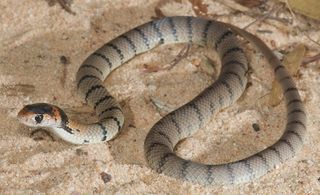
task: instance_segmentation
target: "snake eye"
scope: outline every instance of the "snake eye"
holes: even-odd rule
[[[41,123],[41,122],[43,119],[43,115],[41,114],[39,114],[35,116],[35,120],[37,124]]]

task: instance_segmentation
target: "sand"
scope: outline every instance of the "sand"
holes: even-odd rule
[[[23,105],[38,102],[46,102],[58,105],[66,110],[69,115],[77,120],[94,121],[95,117],[90,110],[76,94],[74,82],[76,71],[83,60],[91,53],[106,42],[142,23],[149,21],[156,15],[154,10],[159,1],[127,0],[118,1],[94,0],[74,0],[70,7],[74,14],[65,11],[59,4],[43,0],[1,0],[0,5],[0,163],[0,194],[205,194],[320,194],[320,118],[320,92],[319,61],[306,64],[300,67],[294,79],[301,93],[306,108],[308,119],[308,135],[303,148],[297,156],[266,175],[249,183],[233,186],[217,186],[207,187],[180,181],[152,171],[148,166],[144,158],[143,143],[147,133],[154,123],[167,113],[188,102],[216,78],[219,70],[218,59],[203,48],[193,47],[189,55],[169,70],[154,72],[145,72],[143,67],[163,66],[171,62],[185,45],[161,46],[128,62],[112,73],[105,83],[107,87],[123,107],[126,118],[126,124],[121,133],[116,139],[103,144],[78,146],[69,144],[40,130],[36,132],[16,121],[16,114]],[[182,157],[200,162],[214,164],[238,160],[257,152],[274,143],[281,135],[285,121],[285,111],[283,102],[276,106],[271,106],[269,102],[273,78],[273,72],[261,54],[246,44],[251,67],[250,85],[241,99],[235,104],[212,117],[212,121],[178,146],[177,151]],[[280,54],[289,52],[302,42],[307,48],[307,57],[319,53],[320,47],[309,39],[320,42],[319,23],[298,15],[294,17],[287,9],[283,8],[273,18],[257,22],[247,29],[262,38],[269,46]],[[263,14],[262,10],[270,10],[272,6],[278,7],[282,4],[270,1],[259,9],[254,9],[246,13],[236,11],[221,1],[205,1],[208,5],[208,15],[212,18],[244,27]],[[162,5],[161,9],[164,15],[196,15],[189,1],[179,1]],[[260,131],[255,131],[251,126],[255,123],[259,125]]]

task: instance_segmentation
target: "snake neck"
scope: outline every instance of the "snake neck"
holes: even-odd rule
[[[59,126],[51,127],[52,131],[55,135],[68,142],[74,144],[87,144],[100,143],[106,139],[107,133],[106,129],[102,128],[101,130],[102,125],[99,122],[90,124],[84,124],[78,121],[73,120],[68,117],[64,111],[60,109],[61,117],[61,121]],[[97,132],[101,134],[101,136],[96,136]]]

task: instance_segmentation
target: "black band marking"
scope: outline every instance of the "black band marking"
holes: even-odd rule
[[[219,93],[218,97],[219,99],[219,104],[221,108],[223,105],[223,98]]]
[[[207,22],[204,28],[202,35],[202,40],[205,44],[206,46],[207,44],[207,42],[208,32],[212,23],[212,21],[207,21]]]
[[[296,113],[301,113],[305,115],[306,115],[304,111],[300,109],[295,109],[291,111],[286,115],[290,115]]]
[[[193,36],[192,21],[192,17],[187,17],[186,19],[187,25],[188,35],[189,43],[192,43]]]
[[[167,148],[167,146],[165,144],[157,142],[155,142],[151,144],[146,152],[148,154],[156,147],[163,147]]]
[[[189,103],[190,107],[194,109],[198,116],[198,119],[200,123],[200,127],[203,122],[204,117],[203,116],[200,110],[196,104],[194,103],[196,102],[191,102]]]
[[[229,173],[230,179],[231,179],[230,183],[233,184],[235,179],[233,172],[233,169],[231,168],[231,164],[226,164],[227,169]]]
[[[182,166],[181,170],[181,174],[183,178],[186,178],[188,172],[187,171],[187,170],[190,165],[190,161],[185,160],[182,164],[181,168]]]
[[[105,126],[100,123],[97,123],[100,127],[102,131],[103,137],[101,141],[105,141],[107,138],[107,133],[108,133]]]
[[[158,134],[163,137],[170,143],[171,147],[173,147],[173,145],[172,141],[171,141],[169,136],[163,132],[159,131],[157,131]]]
[[[212,115],[215,110],[216,110],[215,105],[213,101],[210,101],[209,107],[210,105],[210,111]]]
[[[160,42],[159,40],[160,44],[161,44],[165,43],[164,42],[163,34],[162,34],[157,22],[153,21],[152,22],[152,26],[156,33],[158,38],[159,38]]]
[[[294,91],[298,91],[297,88],[293,87],[290,87],[286,89],[284,93],[285,95],[287,92]]]
[[[246,64],[244,64],[236,60],[231,60],[225,63],[223,63],[222,67],[223,65],[223,69],[224,68],[230,65],[237,65],[241,67],[244,71],[245,72],[247,72],[248,69]]]
[[[291,105],[293,103],[301,103],[303,102],[299,99],[292,99],[294,100],[290,100],[287,104],[287,107]]]
[[[233,35],[233,32],[229,30],[228,30],[224,32],[217,40],[215,44],[215,49],[218,50],[219,45],[229,36]]]
[[[238,80],[241,86],[243,87],[244,83],[243,85],[243,81],[240,76],[240,74],[239,76],[236,72],[230,71],[226,72],[223,74],[227,76],[228,75],[230,75],[235,76]]]
[[[100,81],[101,81],[100,78],[96,77],[98,76],[90,75],[86,75],[84,76],[78,81],[77,88],[79,88],[80,84],[86,79],[91,78],[92,79],[96,79]]]
[[[105,113],[109,111],[115,110],[119,110],[122,114],[122,111],[119,107],[115,106],[111,106],[113,107],[110,107],[102,111],[99,115],[99,117],[100,117]]]
[[[286,76],[282,78],[279,80],[280,83],[284,81],[284,80],[291,79],[291,77],[290,76]]]
[[[94,108],[95,110],[98,106],[100,104],[104,101],[110,99],[114,98],[113,97],[109,95],[107,95],[103,97],[96,102],[94,106]]]
[[[234,100],[233,99],[234,94],[233,93],[231,86],[228,84],[230,83],[228,83],[224,80],[219,81],[222,83],[220,84],[222,84],[226,87],[228,92],[230,96],[228,97],[230,97],[230,101]]]
[[[292,121],[291,121],[287,123],[287,126],[294,124],[298,124],[301,125],[305,130],[306,128],[306,127],[304,123],[300,121],[296,120]]]
[[[268,163],[266,158],[260,153],[256,154],[256,156],[260,158],[263,162],[264,164],[267,168],[268,171],[270,168],[270,167]]]
[[[74,134],[73,129],[67,126],[67,124],[63,125],[62,128],[66,131],[71,134]]]
[[[303,142],[303,140],[300,134],[292,130],[287,131],[288,133],[289,135],[289,133],[292,134],[296,135],[302,144]]]
[[[271,147],[268,149],[274,151],[277,155],[281,163],[283,162],[283,160],[279,151],[274,147]]]
[[[159,164],[159,168],[157,170],[158,173],[161,173],[163,170],[162,169],[165,164],[167,161],[169,157],[173,155],[172,153],[166,153],[165,155],[160,158]]]
[[[170,118],[172,123],[173,123],[176,128],[177,133],[178,131],[179,136],[181,136],[181,129],[179,125],[176,121],[174,117],[173,118],[173,114],[169,114],[172,116]]]
[[[115,121],[118,127],[118,132],[121,128],[121,125],[119,120],[115,117],[110,116],[108,117],[102,118],[100,121],[111,119]]]
[[[150,49],[150,45],[148,37],[143,33],[141,29],[137,28],[133,29],[137,32],[138,32],[138,33],[141,37],[142,38],[144,43],[147,47],[149,49]]]
[[[112,63],[111,63],[109,58],[102,54],[98,53],[94,52],[96,53],[93,53],[92,55],[100,57],[107,62],[108,65],[111,70],[112,67]]]
[[[134,53],[136,54],[137,52],[137,48],[133,41],[128,37],[125,35],[121,35],[121,37],[125,39]]]
[[[212,168],[214,167],[211,165],[206,165],[207,169],[206,174],[207,175],[207,179],[206,179],[210,185],[211,184],[214,183],[214,178],[212,176],[213,172]]]
[[[68,125],[69,121],[68,117],[65,112],[61,109],[57,107],[60,115],[62,124],[66,125],[67,123]]]
[[[174,37],[175,41],[178,41],[177,30],[176,28],[173,20],[171,16],[169,19],[168,17],[169,26],[170,24],[171,31]]]
[[[95,85],[91,86],[91,87],[86,93],[85,97],[85,101],[87,102],[89,95],[95,90],[100,89],[104,89],[104,86],[103,86],[99,84],[97,85]]]
[[[90,68],[96,70],[102,77],[103,73],[100,69],[95,66],[87,64],[82,64],[79,69],[79,70],[83,68]]]
[[[124,56],[121,50],[115,45],[111,43],[108,43],[107,46],[108,46],[116,51],[120,59],[121,63],[123,63],[124,57]]]
[[[278,65],[274,70],[275,74],[276,74],[278,70],[286,68],[282,65]]]
[[[250,179],[254,178],[254,172],[252,168],[247,160],[244,160],[240,162],[243,162],[246,167],[247,167],[248,171],[250,174]]]
[[[283,138],[278,141],[280,141],[288,145],[292,153],[295,154],[295,151],[291,143],[287,140]]]
[[[244,52],[242,48],[238,47],[235,47],[231,48],[224,52],[222,56],[222,60],[228,55],[231,53],[236,52],[242,52],[240,53],[244,54]]]

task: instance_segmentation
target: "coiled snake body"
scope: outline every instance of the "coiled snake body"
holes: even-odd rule
[[[107,43],[88,57],[79,68],[76,78],[77,86],[79,93],[87,103],[93,107],[99,118],[98,122],[91,124],[83,124],[70,120],[64,112],[59,107],[44,103],[27,105],[17,114],[20,121],[30,126],[39,126],[50,127],[52,131],[66,141],[75,144],[82,144],[97,143],[110,140],[118,134],[124,123],[124,116],[119,105],[103,85],[103,81],[110,72],[138,54],[149,50],[161,44],[184,42],[199,44],[216,50],[220,57],[222,65],[220,76],[212,85],[207,88],[191,101],[178,109],[168,114],[154,125],[146,137],[144,147],[146,160],[150,167],[160,173],[184,180],[205,185],[218,184],[235,184],[250,181],[265,174],[279,164],[295,156],[302,146],[306,129],[306,118],[302,101],[290,75],[270,50],[261,40],[247,32],[230,25],[219,22],[192,17],[182,17],[169,17],[147,23],[135,28]],[[206,124],[214,113],[236,101],[245,89],[247,81],[246,75],[248,64],[245,54],[233,32],[236,31],[260,49],[274,69],[275,76],[283,88],[287,111],[287,123],[282,137],[273,145],[254,155],[240,161],[218,165],[205,165],[180,158],[174,152],[174,148],[179,141],[191,135],[202,126]]]

